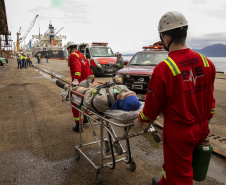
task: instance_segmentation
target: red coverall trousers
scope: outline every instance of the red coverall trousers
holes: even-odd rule
[[[75,123],[79,123],[79,111],[77,110],[72,107],[71,107],[73,115],[75,122]],[[71,104],[76,107],[76,104],[72,102]],[[81,123],[83,121],[83,117],[81,117]],[[88,112],[86,111],[86,113],[90,113]]]
[[[75,123],[79,123],[79,111],[78,111],[72,107],[71,107],[73,115],[75,122]],[[76,107],[76,104],[74,103],[71,104]],[[81,119],[81,121],[82,121],[82,120]]]
[[[90,68],[88,60],[80,53],[80,52],[76,51],[72,53],[69,58],[70,69],[71,73],[72,81],[73,82],[75,78],[77,78],[79,82],[79,83],[84,80],[90,75],[94,75],[93,74]],[[74,119],[75,119],[75,123],[79,123],[79,111],[78,111],[72,107],[72,111]],[[76,104],[74,103],[71,104],[74,106],[76,106]]]
[[[162,178],[159,183],[159,185],[193,185],[193,171],[192,167],[193,153],[194,148],[201,144],[203,140],[207,137],[209,133],[208,124],[208,120],[204,121],[200,121],[200,123],[196,123],[192,125],[184,124],[183,123],[179,124],[174,124],[167,120],[164,121],[163,138],[164,160],[165,161],[162,167]]]
[[[72,107],[71,108],[72,112],[75,122],[75,123],[79,123],[79,111],[75,109]],[[72,105],[76,107],[77,105],[75,103],[71,102]],[[81,123],[83,121],[82,117],[81,119]],[[72,82],[74,80],[73,78]]]

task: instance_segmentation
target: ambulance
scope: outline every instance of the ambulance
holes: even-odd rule
[[[90,66],[95,76],[100,75],[107,74],[111,74],[115,73],[115,68],[112,66],[114,66],[116,62],[116,58],[112,50],[108,45],[108,43],[98,42],[93,42],[91,43],[82,43],[78,45],[78,51],[84,55],[89,61]]]
[[[125,85],[131,90],[136,92],[138,99],[144,101],[146,97],[146,93],[149,83],[151,76],[156,65],[167,58],[168,57],[168,53],[159,42],[153,45],[149,46],[144,46],[142,51],[137,52],[132,58],[129,62],[127,66],[122,69],[118,70],[113,80],[116,84]]]

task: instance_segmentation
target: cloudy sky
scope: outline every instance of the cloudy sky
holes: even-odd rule
[[[42,34],[47,31],[50,20],[57,31],[63,27],[65,27],[58,33],[68,38],[62,42],[65,44],[69,41],[73,41],[77,43],[88,42],[108,42],[114,52],[119,51],[123,53],[133,53],[141,50],[143,45],[150,45],[155,42],[159,41],[159,37],[157,29],[159,20],[163,14],[169,11],[178,11],[184,14],[188,21],[189,25],[187,43],[188,47],[193,48],[200,49],[206,46],[218,43],[226,44],[226,0],[167,0],[137,0],[133,1],[129,0],[16,0],[5,0],[8,23],[8,27],[11,32],[13,40],[16,41],[16,34],[21,26],[22,37],[28,28],[37,14],[40,15],[26,39],[27,43],[32,35],[37,35],[40,31]]]

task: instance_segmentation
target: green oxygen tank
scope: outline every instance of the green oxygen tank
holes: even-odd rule
[[[193,170],[193,179],[196,181],[201,181],[205,180],[207,173],[209,165],[212,152],[213,148],[209,141],[209,138],[207,137],[202,144],[198,146],[198,147],[194,149],[193,154],[193,160],[192,164]]]

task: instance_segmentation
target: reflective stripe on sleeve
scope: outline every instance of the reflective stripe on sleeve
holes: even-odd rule
[[[172,72],[174,76],[175,76],[181,73],[175,62],[169,57],[163,61],[168,65]]]
[[[212,108],[210,113],[213,114],[215,113],[215,108]]]
[[[75,75],[81,76],[81,73],[79,72],[75,72]]]
[[[162,174],[166,180],[166,173],[162,167]]]
[[[140,117],[144,120],[151,120],[143,114],[143,111],[140,112]]]
[[[205,56],[199,53],[199,54],[201,57],[203,61],[205,67],[209,67],[209,64]]]

